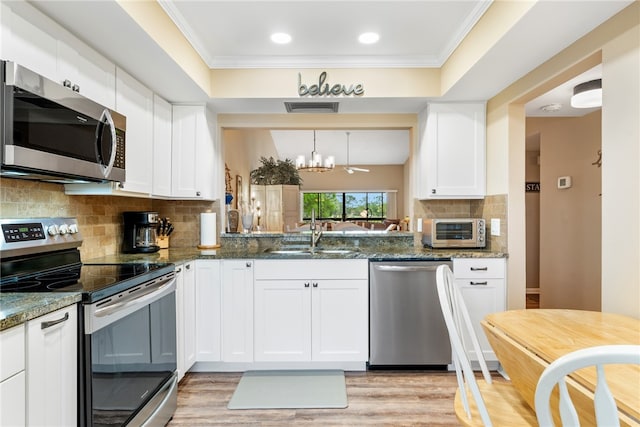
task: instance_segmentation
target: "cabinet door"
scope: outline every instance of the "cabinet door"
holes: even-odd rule
[[[265,199],[266,197],[265,207],[266,231],[283,232],[283,210],[282,189],[282,185],[267,185],[265,188]]]
[[[183,331],[184,357],[183,366],[185,373],[192,367],[196,360],[196,342],[197,320],[196,300],[197,296],[196,291],[196,275],[195,262],[191,261],[183,264],[183,293],[184,327]]]
[[[154,94],[153,123],[153,177],[152,194],[159,196],[168,197],[172,195],[172,108],[170,104],[160,97]]]
[[[182,105],[173,107],[172,134],[173,143],[172,158],[172,193],[173,197],[192,198],[200,198],[211,200],[217,198],[215,189],[216,181],[214,177],[217,172],[221,170],[220,165],[216,163],[220,154],[216,147],[215,141],[212,131],[216,124],[210,122],[214,120],[207,112],[206,107],[201,105],[192,106]]]
[[[427,145],[421,148],[421,154],[426,157],[426,163],[421,163],[420,174],[423,180],[426,176],[426,185],[421,186],[420,198],[479,198],[484,197],[486,184],[485,107],[484,103],[462,103],[440,104],[429,104],[425,133],[420,145]]]
[[[125,152],[126,172],[126,180],[122,188],[126,191],[146,194],[150,194],[152,189],[153,111],[153,93],[127,73],[118,68],[116,84],[116,108],[118,112],[126,116],[126,148]]]
[[[196,260],[196,361],[221,361],[221,272],[220,261],[216,260]]]
[[[255,361],[311,361],[311,281],[297,280],[256,280],[255,285]]]
[[[108,108],[115,109],[115,65],[103,57],[66,31],[62,30],[58,33],[59,38],[57,45],[57,60],[58,80],[61,84],[68,80],[80,94]]]
[[[253,260],[223,260],[222,266],[222,361],[227,362],[253,362]]]
[[[18,2],[8,5],[2,1],[1,17],[2,21],[2,58],[13,61],[52,80],[57,81],[57,41],[47,30],[51,24],[48,18],[36,10]],[[20,8],[20,15],[12,9],[16,7]]]
[[[312,280],[312,305],[311,309],[312,317],[312,361],[366,361],[368,357],[368,280]]]
[[[176,280],[176,339],[177,355],[176,360],[177,364],[178,382],[183,378],[185,373],[184,362],[184,356],[185,324],[184,283],[184,264],[176,264],[175,268]]]
[[[202,119],[199,114],[202,107],[194,106],[173,106],[172,130],[174,149],[172,153],[172,168],[171,172],[173,185],[172,194],[177,197],[188,197],[193,198],[198,196],[197,183],[197,164],[196,141],[198,137],[198,121]]]
[[[27,400],[28,404],[27,425],[34,426],[54,425],[59,426],[77,425],[77,307],[73,305],[27,322]]]
[[[21,371],[4,381],[0,382],[0,425],[5,426],[22,426],[26,425],[26,401],[25,378],[25,372]]]
[[[26,408],[25,367],[25,329],[24,324],[22,324],[0,332],[0,426],[18,426],[25,425],[26,415]]]
[[[482,351],[486,361],[496,361],[498,360],[485,335],[480,323],[487,314],[504,311],[506,309],[505,302],[505,279],[488,279],[484,278],[478,279],[465,278],[455,280],[455,284],[460,289]],[[477,356],[473,352],[473,347],[470,339],[468,335],[463,333],[463,341],[466,347],[470,352],[469,356],[471,360],[477,360]]]

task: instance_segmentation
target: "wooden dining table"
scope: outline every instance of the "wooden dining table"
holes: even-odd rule
[[[575,350],[601,345],[624,344],[640,345],[640,320],[627,316],[617,314],[588,311],[561,309],[529,309],[504,311],[487,315],[481,323],[490,344],[513,385],[535,411],[534,398],[538,379],[546,367],[556,359]],[[610,365],[605,368],[606,379],[618,407],[621,425],[640,426],[640,365]],[[596,382],[595,368],[584,368],[573,373],[568,381],[571,396],[579,415],[582,426],[596,425],[593,404],[593,393]],[[552,411],[557,425],[561,425],[557,416],[557,392],[551,398]]]

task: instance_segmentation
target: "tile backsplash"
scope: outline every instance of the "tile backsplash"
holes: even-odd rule
[[[487,250],[498,252],[507,252],[507,195],[492,195],[487,196],[483,199],[473,200],[415,200],[414,207],[415,218],[482,218],[486,219],[488,240]],[[501,236],[490,236],[490,230],[491,218],[496,218],[500,219],[501,225]],[[418,236],[415,242],[419,242]]]
[[[122,240],[122,211],[156,211],[163,217],[169,217],[175,228],[170,243],[172,247],[193,247],[199,243],[199,214],[209,209],[216,211],[218,203],[201,201],[172,201],[120,196],[71,196],[65,194],[63,185],[57,184],[15,179],[0,178],[0,218],[15,218],[69,216],[77,218],[84,241],[79,251],[83,260],[119,253]]]

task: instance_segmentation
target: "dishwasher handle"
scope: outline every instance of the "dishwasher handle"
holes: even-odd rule
[[[439,265],[427,266],[410,266],[388,265],[375,265],[374,268],[379,271],[392,272],[413,272],[436,271],[438,266]]]

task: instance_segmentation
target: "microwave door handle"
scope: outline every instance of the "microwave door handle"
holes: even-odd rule
[[[103,175],[105,178],[109,176],[115,162],[117,146],[117,142],[115,129],[115,125],[109,110],[108,109],[104,109],[99,122],[99,126],[103,126],[106,122],[109,127],[111,139],[111,152],[109,160],[106,166],[102,165],[101,166],[103,170]],[[99,154],[100,152],[100,147],[103,142],[101,136],[103,132],[98,132],[98,139],[96,148]],[[100,154],[98,156],[99,160],[101,158]]]

